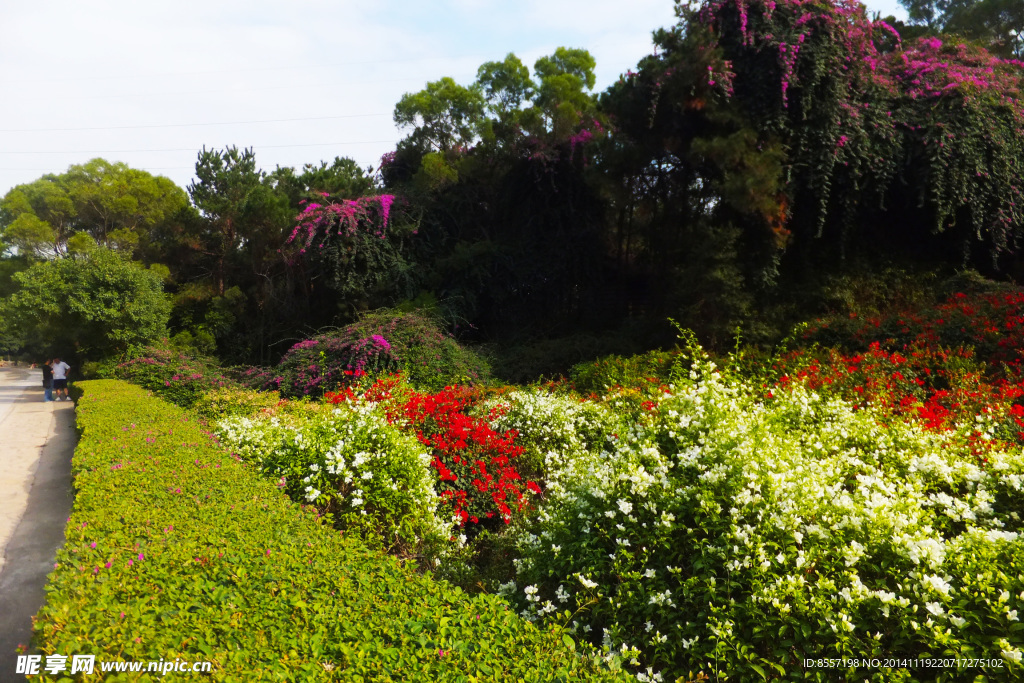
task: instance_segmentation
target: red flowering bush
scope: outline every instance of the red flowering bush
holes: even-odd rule
[[[1013,376],[1021,376],[1021,354],[1024,349],[1024,291],[1015,289],[1010,291],[975,293],[957,292],[931,308],[901,311],[880,317],[861,318],[851,313],[848,318],[832,318],[816,320],[803,335],[807,341],[840,346],[851,349],[865,349],[874,341],[890,348],[901,348],[913,345],[956,347],[969,346],[974,348],[978,358],[994,372],[1005,372],[1008,368]]]
[[[1024,348],[1024,291],[973,294],[957,293],[933,307],[865,319],[852,315],[847,319],[818,320],[805,334],[807,341],[827,341],[839,346],[817,354],[804,350],[788,354],[775,365],[773,384],[781,388],[795,381],[805,382],[812,388],[825,389],[861,406],[870,403],[884,413],[920,420],[932,430],[962,429],[972,448],[981,453],[990,440],[1024,442],[1024,368],[1020,354]]]
[[[827,351],[821,359],[813,358],[791,375],[783,374],[779,377],[778,385],[785,387],[795,380],[801,380],[814,389],[825,389],[855,404],[862,405],[870,404],[887,411],[899,410],[914,402],[920,403],[925,398],[924,381],[919,375],[920,368],[910,363],[908,357],[896,352],[890,353],[881,348],[879,344],[873,343],[865,353],[845,354],[833,349]],[[796,352],[789,357],[793,359],[804,352]]]
[[[433,394],[413,391],[394,375],[360,388],[350,387],[338,393],[328,393],[325,398],[334,403],[362,401],[381,403],[390,423],[405,426],[413,431],[421,443],[430,447],[434,456],[431,464],[438,474],[437,491],[443,502],[450,506],[460,526],[483,527],[496,525],[499,519],[509,524],[515,514],[529,508],[529,493],[540,494],[538,483],[523,480],[515,465],[515,460],[524,450],[515,443],[517,433],[513,430],[500,432],[493,429],[485,419],[470,415],[468,410],[481,398],[481,390],[465,387],[448,387]]]
[[[433,448],[435,456],[433,466],[437,469],[440,482],[439,493],[443,499],[451,501],[454,512],[461,518],[461,523],[477,523],[500,516],[507,524],[511,521],[513,510],[520,511],[528,505],[524,488],[540,493],[535,482],[524,482],[511,462],[524,450],[515,444],[516,431],[500,433],[493,430],[485,420],[464,413],[470,402],[466,389],[449,387],[436,394],[417,394],[405,406],[406,416],[421,441]]]

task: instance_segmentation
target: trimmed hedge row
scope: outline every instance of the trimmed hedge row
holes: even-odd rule
[[[488,595],[469,596],[458,589],[413,571],[322,524],[217,445],[191,414],[118,380],[83,381],[77,411],[81,438],[72,463],[77,494],[65,541],[49,580],[47,602],[36,619],[35,643],[44,654],[95,654],[98,659],[212,661],[214,679],[230,681],[427,680],[433,681],[540,680],[625,680],[624,674],[608,671],[576,651],[572,640],[559,631],[541,631],[512,613],[502,599]],[[157,680],[160,676],[121,674],[136,680]]]

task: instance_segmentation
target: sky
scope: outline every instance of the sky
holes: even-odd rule
[[[292,0],[286,3],[266,0],[96,0],[49,0],[45,2],[4,2],[0,8],[0,85],[6,93],[0,106],[0,197],[14,186],[98,157],[168,177],[184,188],[192,181],[195,159],[200,148],[253,147],[258,165],[266,170],[349,157],[370,168],[404,136],[392,121],[393,106],[404,95],[446,75],[469,85],[480,64],[514,52],[528,65],[560,46],[586,48],[596,58],[597,91],[603,90],[652,50],[651,31],[675,23],[672,0],[437,0],[428,3],[405,0]],[[895,0],[870,0],[867,9],[906,18]]]

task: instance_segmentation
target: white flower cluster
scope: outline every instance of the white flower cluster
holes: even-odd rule
[[[581,454],[600,449],[618,426],[618,417],[604,406],[538,390],[518,390],[484,403],[480,409],[483,414],[495,413],[489,425],[498,432],[513,430],[518,432],[517,443],[526,449],[525,457],[535,458],[546,473],[560,470],[562,461],[570,454]]]
[[[405,534],[414,527],[416,538],[405,538],[405,542],[414,543],[428,536],[447,538],[453,525],[438,515],[439,500],[434,487],[429,455],[414,437],[402,433],[390,424],[374,404],[365,403],[306,413],[285,423],[277,418],[227,418],[216,424],[217,435],[245,459],[251,461],[269,475],[295,482],[295,494],[307,502],[323,505],[335,503],[340,510],[336,515],[344,522],[377,531],[392,543],[396,534]]]
[[[540,515],[545,543],[521,543],[523,561],[516,563],[519,583],[530,587],[529,599],[519,598],[528,617],[540,618],[544,596],[582,606],[596,591],[601,602],[574,618],[581,623],[608,624],[609,647],[614,651],[639,623],[673,636],[637,646],[648,654],[668,648],[680,674],[736,650],[736,632],[775,632],[795,619],[806,625],[819,648],[823,639],[843,640],[845,650],[871,652],[885,622],[890,639],[910,637],[934,650],[969,648],[969,625],[986,622],[955,613],[965,579],[948,567],[980,567],[1021,543],[1017,508],[1024,467],[1022,453],[986,452],[987,466],[948,434],[928,432],[911,423],[895,422],[800,386],[767,400],[760,389],[721,375],[710,362],[699,361],[687,381],[660,399],[654,417],[618,430],[603,450],[565,447],[548,459],[547,502]],[[1024,600],[1011,596],[1005,604],[993,601],[991,621],[1013,622]],[[1019,593],[1022,578],[1010,569],[987,580]],[[522,414],[534,415],[550,401],[519,399]],[[1009,660],[1024,646],[1024,637],[1016,635],[1002,651]],[[685,622],[686,615],[709,612],[718,616],[702,623]],[[732,628],[755,615],[759,622]]]

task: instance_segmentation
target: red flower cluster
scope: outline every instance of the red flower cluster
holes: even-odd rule
[[[939,305],[922,310],[906,311],[889,316],[863,319],[853,314],[847,319],[818,320],[805,334],[806,339],[846,346],[867,345],[874,340],[888,348],[925,347],[973,347],[978,359],[989,365],[990,371],[1015,377],[1023,377],[1022,356],[1024,349],[1024,290],[993,294],[974,294],[956,293]]]
[[[776,370],[780,375],[775,384],[784,387],[796,378],[812,388],[825,389],[859,405],[869,402],[889,413],[921,421],[927,429],[942,430],[973,422],[977,415],[993,415],[997,424],[994,435],[997,441],[1024,442],[1024,378],[1024,290],[999,294],[971,295],[958,293],[933,308],[864,320],[852,314],[848,320],[820,321],[807,337],[855,347],[866,343],[867,349],[860,353],[846,353],[833,349],[814,359],[802,350],[788,355]],[[967,436],[971,447],[980,457],[992,444],[976,430]]]
[[[449,387],[435,394],[415,394],[404,404],[405,417],[415,430],[420,441],[432,447],[435,456],[433,464],[439,475],[439,495],[450,502],[462,523],[478,524],[497,515],[507,523],[511,521],[513,510],[521,511],[528,505],[522,479],[511,462],[524,450],[515,444],[517,434],[514,430],[502,433],[494,431],[486,420],[468,415],[464,411],[471,403],[471,390],[461,387]],[[539,492],[539,487],[533,482],[525,482],[525,489]]]
[[[362,395],[350,387],[325,397],[333,403],[363,401],[382,403],[389,422],[413,430],[420,442],[431,448],[434,456],[432,465],[438,474],[437,490],[441,498],[451,506],[461,525],[484,524],[488,520],[502,519],[507,525],[514,514],[528,507],[528,492],[540,494],[540,488],[535,482],[523,480],[513,464],[523,449],[515,444],[516,431],[495,432],[486,420],[466,414],[478,395],[477,390],[465,387],[448,387],[434,394],[414,392],[404,387],[398,376],[377,379]]]

